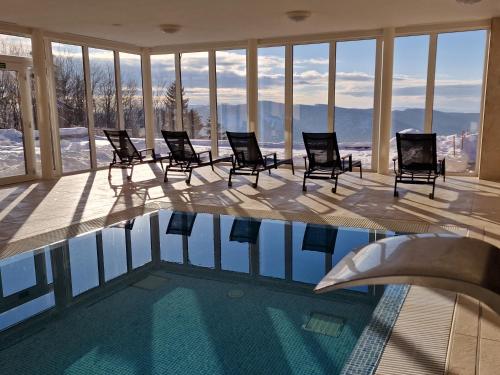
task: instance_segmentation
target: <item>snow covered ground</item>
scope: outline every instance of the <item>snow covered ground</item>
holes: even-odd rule
[[[437,137],[438,149],[438,157],[446,157],[447,170],[451,172],[471,172],[475,165],[478,133],[461,135],[441,135]],[[86,128],[76,127],[61,129],[61,150],[64,172],[69,172],[90,169],[90,148]],[[25,174],[24,151],[22,133],[14,129],[0,129],[0,177],[6,177]],[[372,151],[369,144],[357,143],[344,144],[340,143],[341,155],[351,153],[354,159],[361,160],[365,168],[370,168]],[[111,160],[112,156],[111,147],[105,137],[96,135],[96,155],[99,166],[107,165]],[[278,157],[283,157],[283,144],[261,143],[262,153],[278,152]],[[210,149],[210,139],[193,139],[192,144],[199,150]],[[220,155],[231,154],[231,150],[227,141],[219,141]],[[294,157],[298,159],[298,166],[302,165],[302,157],[305,153],[304,149],[299,147],[294,149]],[[157,139],[155,143],[161,154],[165,154],[167,150],[163,139]],[[392,156],[396,155],[395,137],[390,140],[390,156],[392,168]],[[132,138],[138,149],[146,148],[144,139]],[[37,159],[39,160],[40,152],[38,142],[35,139]],[[402,132],[419,132],[414,129],[407,129]]]

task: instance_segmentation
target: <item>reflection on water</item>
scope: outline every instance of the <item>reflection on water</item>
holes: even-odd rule
[[[78,302],[81,296],[91,296],[92,291],[96,291],[130,278],[150,268],[162,268],[174,272],[192,272],[196,278],[196,270],[205,269],[215,275],[244,276],[251,279],[285,284],[289,287],[316,283],[349,252],[370,242],[396,234],[391,232],[263,219],[237,218],[230,216],[160,210],[160,211],[36,250],[20,254],[0,261],[0,331],[48,310],[58,311]],[[354,289],[370,298],[375,290],[370,287],[359,287]]]

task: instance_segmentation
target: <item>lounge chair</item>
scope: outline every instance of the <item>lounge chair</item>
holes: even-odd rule
[[[393,158],[395,175],[394,196],[398,198],[397,183],[418,184],[425,184],[432,185],[432,191],[429,195],[429,199],[434,199],[435,183],[437,178],[441,175],[443,176],[443,181],[445,181],[445,159],[437,160],[436,133],[428,134],[414,134],[396,133],[397,150],[398,156]]]
[[[155,163],[159,160],[163,170],[162,158],[155,154],[154,148],[149,148],[138,150],[132,142],[126,130],[104,130],[104,133],[109,141],[113,148],[113,159],[109,166],[108,178],[111,179],[111,169],[113,168],[130,169],[130,176],[127,172],[127,179],[131,181],[134,166],[140,164]],[[148,151],[152,151],[149,157],[147,154]]]
[[[319,293],[356,286],[369,285],[408,284],[448,290],[469,295],[486,304],[500,315],[500,249],[486,242],[476,239],[447,234],[429,234],[424,234],[397,236],[377,241],[349,253],[321,280],[315,288],[315,292]]]
[[[233,221],[230,234],[230,241],[234,241],[242,243],[247,243],[256,244],[258,239],[259,232],[261,224],[261,220],[252,218],[240,218],[236,217]]]
[[[338,232],[338,228],[329,225],[315,224],[307,224],[304,235],[302,243],[302,250],[307,251],[313,251],[327,253],[332,254],[334,251]]]
[[[182,212],[174,211],[171,215],[167,229],[165,234],[173,234],[177,235],[190,236],[196,219],[197,213],[189,212]]]
[[[360,167],[360,178],[362,178],[362,166],[361,161],[357,160],[353,161],[351,154],[340,156],[337,140],[335,132],[327,133],[307,133],[303,132],[303,139],[306,150],[305,165],[306,169],[303,180],[303,191],[307,191],[306,184],[306,179],[332,179],[335,183],[332,192],[336,193],[338,180],[338,176],[343,173],[352,171],[353,167]]]
[[[213,160],[211,151],[206,151],[196,152],[192,144],[186,131],[168,131],[162,130],[162,134],[171,152],[169,163],[165,169],[164,182],[168,180],[167,176],[168,171],[187,172],[189,173],[185,183],[190,184],[193,169],[206,166],[211,166],[212,170],[214,170],[214,163],[222,160],[220,159],[215,161]]]
[[[278,159],[276,153],[262,154],[254,132],[231,132],[227,131],[227,137],[234,153],[229,177],[228,186],[232,186],[232,175],[251,175],[257,177],[252,187],[257,187],[259,178],[259,173],[267,170],[271,175],[271,169],[277,169],[278,166],[285,164],[290,164],[294,175],[294,170],[293,159]]]

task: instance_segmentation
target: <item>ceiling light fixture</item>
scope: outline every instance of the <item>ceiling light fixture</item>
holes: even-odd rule
[[[168,34],[172,34],[178,32],[181,28],[181,26],[177,24],[162,24],[164,25],[160,25],[160,29],[164,32]]]
[[[290,11],[286,12],[287,17],[291,20],[295,22],[299,22],[303,21],[311,16],[311,12],[306,10],[293,10],[295,11]]]
[[[475,4],[480,2],[482,0],[456,0],[457,2],[458,3],[470,5]]]

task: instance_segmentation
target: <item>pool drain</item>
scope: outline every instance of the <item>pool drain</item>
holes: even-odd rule
[[[227,294],[228,297],[234,299],[242,298],[244,295],[244,294],[243,290],[239,289],[231,289],[233,290],[229,290],[229,291]]]
[[[302,326],[304,330],[324,335],[335,337],[339,337],[341,333],[344,323],[344,318],[332,315],[314,312],[310,316],[310,317],[307,323]]]

